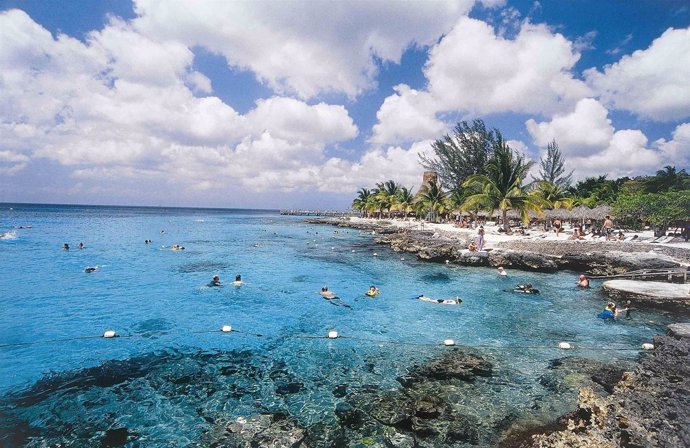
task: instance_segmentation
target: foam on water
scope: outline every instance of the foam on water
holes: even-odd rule
[[[12,211],[2,210],[0,229],[28,223],[34,228],[17,230],[17,238],[2,243],[0,288],[0,345],[103,334],[107,328],[130,338],[82,340],[0,348],[1,434],[36,446],[53,443],[97,444],[108,428],[129,427],[144,444],[192,444],[220,422],[261,412],[286,412],[297,417],[302,425],[335,424],[334,408],[345,390],[385,391],[400,388],[397,380],[415,365],[444,353],[443,339],[452,338],[460,345],[474,346],[495,365],[496,375],[472,385],[481,395],[459,386],[455,403],[491,428],[509,413],[532,413],[536,402],[553,413],[565,411],[577,394],[571,389],[558,396],[539,380],[552,361],[571,354],[556,349],[561,340],[574,344],[577,355],[608,362],[630,362],[639,354],[630,350],[663,331],[666,315],[636,311],[632,320],[609,323],[595,317],[605,302],[595,281],[591,290],[577,290],[575,273],[540,274],[511,271],[508,277],[497,276],[494,269],[470,268],[423,263],[372,244],[372,236],[355,231],[303,224],[300,219],[261,213],[206,210],[66,207],[34,207],[14,205]],[[462,297],[463,305],[450,307],[414,300],[420,293],[432,297]],[[519,283],[532,283],[542,291],[537,297],[505,292]],[[335,306],[317,293],[326,284],[347,306]],[[302,336],[324,336],[333,328],[347,339],[306,339]],[[373,300],[364,295],[370,285],[376,285],[383,293]],[[215,273],[220,275],[224,288],[205,287]],[[184,251],[158,250],[175,243],[186,247]],[[240,288],[230,285],[238,273],[246,283]],[[102,267],[94,274],[83,273],[84,265]],[[240,333],[220,333],[222,325],[230,325]],[[622,348],[618,351],[581,350],[585,348]],[[88,246],[82,250],[75,248],[81,240]],[[61,250],[66,241],[73,249]]]

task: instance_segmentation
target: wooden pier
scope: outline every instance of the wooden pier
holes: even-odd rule
[[[322,210],[280,210],[280,215],[303,216],[311,216],[334,217],[348,217],[355,216],[355,213],[351,211],[344,211]]]

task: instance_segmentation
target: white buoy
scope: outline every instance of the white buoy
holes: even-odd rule
[[[335,250],[335,247],[331,247],[331,250]]]
[[[450,260],[445,260],[445,263],[448,264],[450,263]]]
[[[109,331],[105,331],[103,335],[104,338],[113,338],[117,336],[116,332],[112,330],[107,330]]]
[[[401,257],[400,260],[403,261],[406,259],[403,257]]]
[[[353,253],[356,251],[354,249],[350,251]]]
[[[221,329],[222,332],[232,332],[232,326],[228,325],[224,325]]]
[[[572,348],[572,346],[570,343],[566,342],[560,342],[558,346],[561,349],[567,350]]]
[[[375,252],[374,251],[373,256],[377,256],[379,255]]]
[[[643,343],[642,346],[643,349],[646,350],[653,350],[655,348],[653,343]]]
[[[337,339],[339,336],[338,332],[334,330],[328,332],[328,338],[331,339]]]
[[[453,346],[455,345],[455,341],[452,339],[445,339],[443,342],[445,346]]]

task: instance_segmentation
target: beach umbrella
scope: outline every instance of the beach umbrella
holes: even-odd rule
[[[606,216],[611,214],[610,213],[611,207],[607,205],[601,205],[591,210],[591,218],[599,220],[603,220]]]

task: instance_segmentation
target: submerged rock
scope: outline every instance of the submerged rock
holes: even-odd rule
[[[301,427],[290,417],[284,414],[258,414],[247,418],[239,417],[230,423],[222,430],[217,430],[204,441],[209,446],[215,447],[242,448],[264,447],[279,448],[290,448],[299,446],[304,439],[306,434],[305,429]]]

